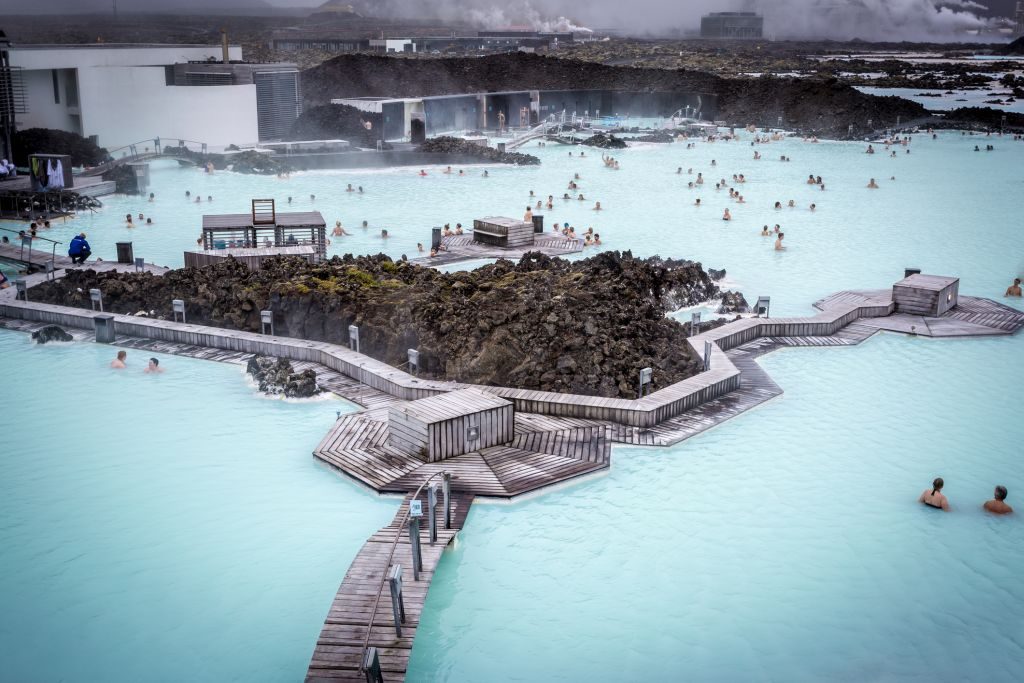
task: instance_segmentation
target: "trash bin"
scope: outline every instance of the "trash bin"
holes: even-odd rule
[[[134,264],[134,258],[132,242],[116,242],[117,256],[117,262],[124,264]]]
[[[544,232],[544,216],[542,215],[534,214],[532,217],[534,232],[535,233],[539,234]]]
[[[109,314],[100,314],[93,317],[95,336],[96,341],[100,343],[114,343],[115,339],[114,316]]]

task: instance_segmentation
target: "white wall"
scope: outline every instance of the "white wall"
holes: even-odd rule
[[[19,130],[36,127],[57,129],[80,133],[79,106],[69,106],[66,96],[66,85],[67,79],[76,77],[74,70],[57,70],[61,102],[55,103],[51,69],[22,72],[22,77],[26,99],[26,113],[16,115],[16,125]]]
[[[223,146],[233,143],[246,143],[258,140],[256,85],[210,86],[167,86],[163,67],[98,67],[79,70],[79,98],[81,103],[83,136],[97,135],[99,144],[111,150],[124,145],[159,136],[172,144],[179,138],[207,143],[211,146]]]

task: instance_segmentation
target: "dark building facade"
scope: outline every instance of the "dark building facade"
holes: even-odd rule
[[[702,38],[723,39],[759,39],[763,37],[763,17],[753,12],[717,12],[702,16],[700,34]]]

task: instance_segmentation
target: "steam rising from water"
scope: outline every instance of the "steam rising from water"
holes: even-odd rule
[[[529,28],[546,31],[587,31],[586,27],[604,29],[610,28],[656,35],[697,33],[701,15],[715,11],[753,10],[765,15],[765,36],[782,39],[829,39],[844,40],[855,38],[892,41],[913,40],[966,40],[965,31],[992,26],[993,20],[979,15],[986,7],[973,0],[687,0],[683,2],[668,0],[590,0],[581,3],[577,0],[430,0],[424,3],[410,3],[403,0],[384,0],[374,3],[372,13],[379,16],[424,17],[471,24],[485,29]]]

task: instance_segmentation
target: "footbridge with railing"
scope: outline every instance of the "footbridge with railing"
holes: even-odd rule
[[[108,161],[86,170],[82,175],[87,176],[98,176],[116,167],[132,163],[137,163],[157,159],[172,159],[182,163],[197,165],[198,161],[188,153],[200,154],[204,155],[208,153],[208,147],[207,143],[173,137],[167,138],[155,137],[150,139],[139,141],[110,150],[109,154],[112,158]]]

